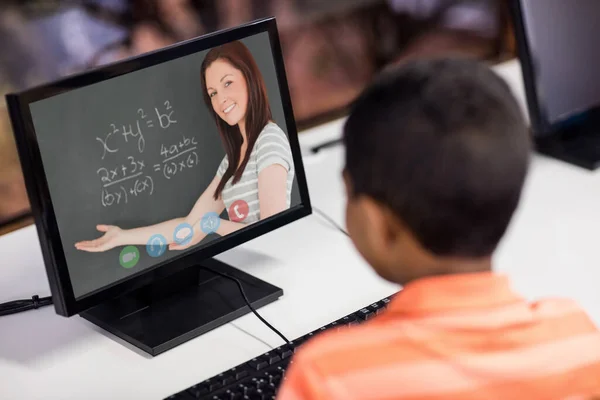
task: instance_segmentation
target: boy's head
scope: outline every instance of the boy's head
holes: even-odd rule
[[[348,191],[347,224],[349,232],[358,250],[382,277],[402,284],[423,276],[477,271],[489,266],[491,255],[502,237],[517,206],[529,162],[530,142],[527,128],[519,107],[505,82],[482,64],[472,61],[456,59],[412,62],[383,74],[361,95],[354,105],[344,128],[346,163],[344,174]]]

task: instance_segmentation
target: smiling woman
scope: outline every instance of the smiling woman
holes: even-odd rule
[[[242,205],[248,204],[249,212],[245,220],[248,223],[258,221],[261,215],[272,215],[284,209],[289,208],[292,182],[294,173],[289,144],[284,133],[272,120],[272,115],[263,78],[249,50],[241,42],[237,41],[212,49],[207,55],[201,67],[202,86],[207,88],[204,97],[207,106],[211,107],[226,153],[216,175],[221,178],[214,195],[215,200],[222,197],[225,206],[229,211],[235,202]],[[260,188],[264,187],[264,195],[260,195]],[[238,216],[229,214],[235,220]],[[263,169],[265,178],[261,179]]]
[[[226,154],[220,164],[212,181],[204,191],[187,216],[168,220],[154,225],[125,230],[116,226],[98,225],[97,230],[105,234],[98,239],[76,243],[75,247],[81,251],[101,252],[125,245],[146,244],[151,237],[158,235],[168,238],[169,250],[182,250],[198,244],[209,233],[216,233],[223,236],[290,208],[292,186],[294,179],[294,168],[289,141],[282,129],[274,122],[263,77],[250,51],[242,42],[236,41],[211,49],[207,54],[200,69],[204,100],[215,122]],[[230,219],[225,220],[219,217],[225,209]]]

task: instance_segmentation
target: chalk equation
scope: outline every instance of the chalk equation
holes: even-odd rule
[[[154,164],[154,171],[161,172],[166,179],[171,179],[184,170],[192,168],[198,164],[199,159],[196,150],[198,144],[195,137],[188,138],[184,135],[182,139],[178,142],[169,146],[161,145],[160,154],[163,158],[162,163]]]
[[[117,147],[115,143],[117,136],[121,134],[127,144],[130,136],[134,142],[137,138],[137,146],[139,153],[143,153],[145,146],[145,139],[141,129],[139,120],[133,125],[131,124],[118,127],[114,124],[110,124],[110,129],[106,135],[102,138],[97,136],[96,139],[102,146],[102,156],[101,158],[103,161],[108,153],[115,153],[119,151],[118,145]],[[115,139],[110,139],[115,135]]]
[[[111,168],[101,167],[96,172],[104,186],[110,186],[136,177],[142,174],[142,170],[146,167],[144,161],[137,159],[131,155],[127,157],[128,162]]]
[[[164,112],[155,107],[155,111],[159,121],[161,128],[165,129],[169,128],[172,124],[176,124],[177,122],[172,116],[174,111],[169,101],[168,100],[164,102]]]
[[[167,163],[154,165],[156,171],[162,171],[163,176],[167,179],[170,179],[174,177],[179,173],[187,169],[192,168],[198,164],[198,154],[194,151],[190,153],[185,158],[176,162],[172,161]]]
[[[146,143],[143,129],[151,129],[155,127],[154,120],[149,117],[142,108],[137,109],[137,118],[134,122],[119,124],[111,123],[107,132],[96,138],[101,147],[101,159],[104,160],[108,154],[117,153],[120,149],[119,144],[124,141],[125,145],[129,144],[131,140],[137,147],[137,149],[140,154],[144,152]],[[169,128],[178,122],[173,115],[176,112],[168,99],[159,107],[153,107],[158,119],[159,126],[164,130]],[[119,141],[121,137],[123,141]]]
[[[183,135],[179,138],[170,137],[171,143],[161,142],[159,152],[154,154],[146,152],[146,138],[155,138],[151,135],[166,130],[171,131],[178,122],[173,105],[168,99],[158,107],[154,107],[156,120],[142,108],[137,109],[135,120],[124,124],[111,123],[106,134],[95,138],[101,146],[100,160],[113,160],[112,165],[99,167],[96,172],[101,184],[101,203],[103,207],[127,204],[135,198],[142,196],[152,196],[155,191],[155,180],[163,178],[169,180],[199,164],[198,150],[198,143],[196,137]],[[128,155],[123,158],[119,156],[119,150]],[[152,160],[150,165],[146,166],[146,159]],[[122,160],[114,161],[115,157]]]
[[[117,187],[110,187],[106,186],[102,189],[101,198],[102,206],[107,207],[111,206],[114,204],[128,204],[130,196],[136,197],[139,195],[146,193],[151,196],[154,192],[154,182],[151,176],[144,176],[130,182],[127,189],[124,184]]]

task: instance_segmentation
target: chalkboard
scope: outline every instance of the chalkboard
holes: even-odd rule
[[[200,67],[207,50],[45,99],[31,104],[31,112],[74,291],[77,298],[118,281],[176,255],[168,251],[156,259],[147,255],[144,246],[138,246],[141,258],[134,268],[122,268],[119,257],[122,248],[116,248],[104,253],[88,253],[74,249],[75,242],[100,237],[96,224],[108,224],[128,228],[144,226],[187,215],[196,201],[214,177],[220,162],[225,154],[216,126],[204,102],[200,78]],[[264,77],[274,120],[287,133],[268,33],[262,33],[242,40],[252,53]],[[297,182],[293,182],[291,205],[300,204]],[[214,239],[213,234],[203,241]]]

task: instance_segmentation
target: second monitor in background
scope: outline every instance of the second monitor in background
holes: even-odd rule
[[[8,97],[11,115],[57,311],[68,316],[77,313],[153,355],[249,312],[235,284],[211,271],[225,272],[242,282],[251,303],[258,307],[278,299],[283,290],[208,258],[310,213],[310,205],[276,29],[273,18],[201,38]]]
[[[544,154],[590,169],[596,169],[600,164],[600,56],[597,50],[597,39],[600,35],[598,20],[600,16],[600,3],[596,0],[575,0],[567,2],[560,0],[537,1],[533,0],[511,0],[519,52],[523,73],[531,124],[538,150]]]

